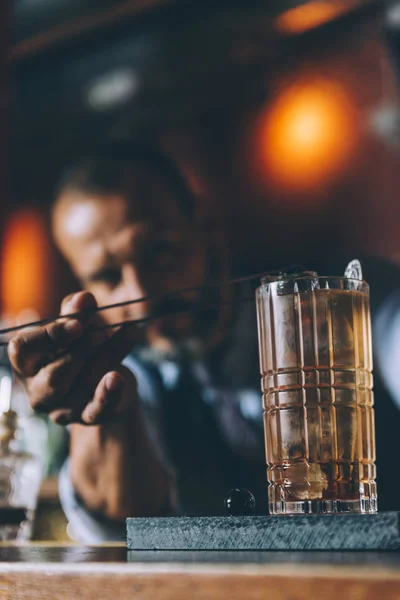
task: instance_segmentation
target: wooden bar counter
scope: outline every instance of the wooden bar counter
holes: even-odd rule
[[[267,599],[282,600],[348,600],[400,599],[400,553],[342,552],[133,552],[118,544],[100,546],[52,545],[37,543],[15,545],[3,543],[0,547],[0,600],[11,600],[107,600],[127,599],[188,600],[204,599],[255,600]]]

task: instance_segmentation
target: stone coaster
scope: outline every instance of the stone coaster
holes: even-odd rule
[[[127,518],[127,548],[133,550],[343,550],[400,550],[399,512],[383,512],[374,515],[350,514],[285,516],[187,517],[155,518]]]

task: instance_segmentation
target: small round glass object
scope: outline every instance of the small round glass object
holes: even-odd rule
[[[236,488],[230,490],[225,500],[224,504],[229,516],[250,516],[254,514],[256,504],[255,499],[253,495],[249,490],[242,488]]]

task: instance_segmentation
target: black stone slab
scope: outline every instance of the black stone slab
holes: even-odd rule
[[[268,516],[212,517],[127,518],[127,548],[133,550],[315,550],[400,550],[399,512],[384,512],[373,515],[338,515]]]
[[[367,550],[340,551],[336,550],[326,551],[303,551],[243,550],[135,550],[124,549],[127,563],[153,563],[208,564],[226,564],[292,565],[348,566],[381,567],[400,570],[400,551],[377,550],[373,551]],[[0,560],[3,551],[0,546]]]

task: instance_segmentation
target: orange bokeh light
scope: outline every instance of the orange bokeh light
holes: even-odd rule
[[[320,26],[360,5],[361,0],[315,0],[306,4],[295,7],[284,12],[276,21],[276,29],[282,33],[289,34],[297,34]]]
[[[263,173],[267,176],[269,184],[283,190],[296,191],[300,192],[314,190],[331,178],[348,162],[357,138],[357,121],[355,109],[341,87],[326,80],[299,83],[291,86],[279,96],[275,102],[262,117],[259,129],[259,156]]]
[[[30,308],[42,315],[46,307],[46,292],[48,288],[48,245],[45,225],[42,216],[38,212],[31,210],[24,210],[11,215],[4,229],[4,236],[2,252],[1,277],[1,304],[2,312],[12,317],[16,317],[21,312]]]

